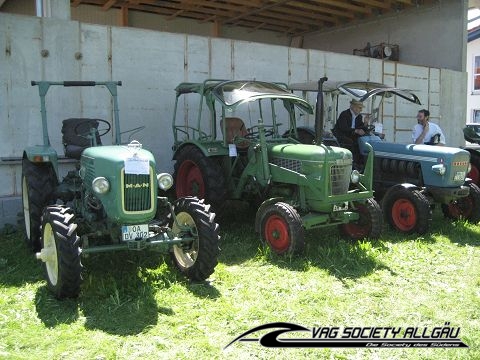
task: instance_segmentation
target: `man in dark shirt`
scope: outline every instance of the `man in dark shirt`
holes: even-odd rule
[[[351,100],[349,109],[341,112],[334,127],[333,132],[340,144],[351,150],[352,152],[354,162],[358,164],[362,163],[357,140],[359,136],[365,135],[364,127],[365,127],[361,113],[363,107],[363,103],[355,100]]]

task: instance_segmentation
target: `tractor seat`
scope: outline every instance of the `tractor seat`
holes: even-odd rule
[[[463,130],[465,140],[471,143],[480,143],[480,138],[474,129],[470,127],[465,127]]]
[[[236,136],[243,137],[248,134],[248,132],[242,119],[235,117],[225,117],[225,122],[226,120],[225,127],[226,135],[224,135],[228,144],[234,144],[234,139]],[[245,149],[249,147],[249,142],[245,141],[236,144],[238,149]],[[223,134],[223,118],[220,122],[220,126]]]
[[[70,118],[62,121],[62,141],[64,145],[65,153],[66,157],[79,160],[84,149],[88,147],[92,146],[91,140],[86,137],[90,131],[91,128],[98,129],[98,123],[97,119],[81,118]],[[101,139],[97,132],[96,141],[97,145],[101,145]],[[77,135],[75,132],[76,128]]]

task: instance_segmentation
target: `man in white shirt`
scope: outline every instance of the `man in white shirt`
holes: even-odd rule
[[[419,123],[415,125],[412,132],[412,139],[415,144],[420,144],[437,145],[444,146],[446,142],[443,132],[440,127],[436,124],[429,121],[430,114],[428,110],[423,109],[418,112],[417,117],[417,121]]]

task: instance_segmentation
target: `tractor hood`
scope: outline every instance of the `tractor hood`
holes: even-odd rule
[[[104,210],[110,219],[119,224],[134,224],[147,223],[154,217],[156,209],[157,184],[155,172],[155,161],[153,156],[149,151],[141,149],[140,143],[133,142],[124,146],[119,145],[91,147],[83,151],[80,162],[80,176],[83,180],[86,190],[90,197],[94,197],[101,201]],[[99,190],[93,185],[98,181],[105,183],[104,190]]]
[[[279,158],[304,161],[323,161],[327,160],[330,161],[345,160],[351,163],[352,159],[352,153],[347,149],[335,147],[330,147],[313,145],[303,144],[279,144],[271,146],[269,153],[274,158]]]
[[[82,154],[82,158],[90,158],[95,159],[96,162],[112,164],[113,163],[123,164],[126,159],[137,157],[141,159],[148,159],[151,165],[155,166],[155,161],[153,155],[148,151],[140,148],[132,147],[128,145],[122,146],[113,145],[111,146],[105,146],[91,147],[84,150]]]
[[[457,148],[442,146],[407,144],[398,144],[379,141],[371,142],[371,143],[376,155],[384,157],[389,157],[402,159],[406,160],[412,157],[416,159],[438,163],[452,157],[453,156],[465,158],[465,162],[469,160],[469,154],[467,151]]]

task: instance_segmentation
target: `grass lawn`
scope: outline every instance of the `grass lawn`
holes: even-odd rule
[[[390,230],[385,231],[381,240],[352,243],[341,239],[336,228],[308,232],[305,255],[291,258],[274,256],[261,245],[253,230],[254,213],[242,209],[220,220],[223,249],[216,270],[207,283],[195,284],[187,281],[177,272],[168,256],[140,253],[99,254],[82,259],[85,269],[81,295],[78,299],[57,301],[47,291],[40,264],[26,248],[21,233],[0,236],[0,358],[21,359],[292,359],[300,358],[338,359],[480,359],[480,227],[458,222],[451,224],[436,210],[431,234],[423,237],[402,236]],[[233,339],[251,328],[270,322],[292,322],[306,327],[335,326],[429,327],[442,326],[448,321],[452,327],[461,328],[459,336],[470,349],[267,349],[257,343],[237,342],[223,349]]]

